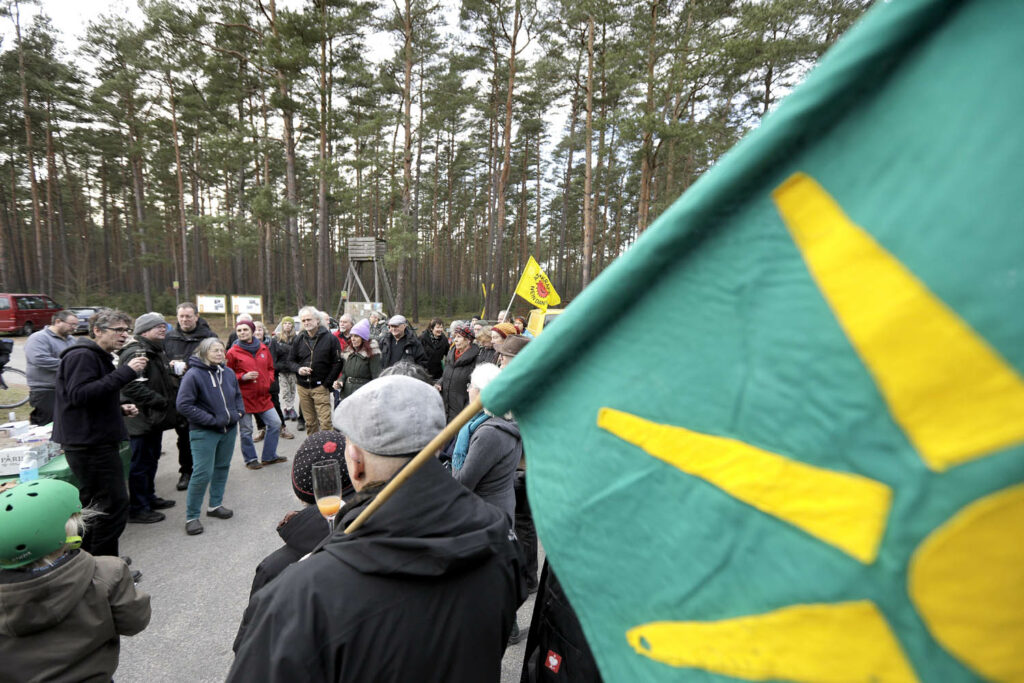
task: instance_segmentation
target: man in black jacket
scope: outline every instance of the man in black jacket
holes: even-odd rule
[[[287,364],[287,370],[296,373],[297,390],[301,412],[308,435],[331,428],[331,405],[330,388],[341,373],[342,367],[341,347],[338,338],[321,325],[318,310],[310,305],[299,310],[299,318],[302,330],[292,343]]]
[[[210,328],[207,322],[198,316],[195,304],[187,301],[177,305],[176,315],[178,324],[168,332],[164,341],[164,350],[174,370],[176,391],[181,376],[185,372],[188,360],[203,339],[217,336]],[[176,486],[177,491],[186,490],[193,470],[193,465],[188,424],[183,418],[179,418],[174,427],[176,433],[180,476]]]
[[[145,357],[132,358],[115,369],[112,354],[122,348],[130,330],[131,319],[125,312],[101,308],[89,321],[89,339],[80,341],[63,352],[56,382],[55,416],[52,440],[62,445],[70,468],[77,479],[82,504],[104,513],[95,517],[84,538],[82,548],[93,555],[118,556],[118,538],[123,531],[128,518],[128,495],[119,448],[128,435],[122,415],[137,415],[135,405],[120,405],[120,390],[146,368],[148,361]]]
[[[129,523],[152,523],[162,521],[166,516],[158,510],[174,507],[175,501],[156,496],[154,482],[161,450],[163,432],[175,425],[178,416],[175,407],[177,388],[164,348],[167,326],[163,316],[156,313],[148,313],[135,320],[134,341],[126,345],[119,354],[120,362],[124,363],[140,354],[147,358],[148,362],[140,381],[129,382],[122,390],[122,396],[137,407],[138,414],[125,420],[133,452],[129,474]]]
[[[445,426],[444,411],[439,395],[426,383],[402,375],[376,379],[342,402],[335,414],[335,423],[347,438],[346,464],[357,495],[334,535],[309,558],[294,565],[252,597],[235,643],[236,658],[227,681],[446,681],[499,681],[503,653],[518,607],[525,597],[519,554],[507,517],[454,481],[437,459],[431,457],[362,527],[350,535],[341,531],[374,497],[375,493]]]
[[[389,367],[403,360],[415,363],[427,370],[428,358],[419,340],[408,328],[407,319],[401,315],[394,315],[388,322],[389,334],[384,338],[381,348],[381,365],[382,369]]]

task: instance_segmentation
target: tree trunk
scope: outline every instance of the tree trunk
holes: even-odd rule
[[[583,250],[581,269],[581,290],[589,284],[591,273],[591,262],[593,257],[594,227],[592,204],[592,149],[593,115],[593,79],[594,63],[593,54],[594,32],[594,21],[592,15],[588,20],[588,35],[587,44],[588,66],[586,93],[585,160],[584,196],[584,227]]]
[[[654,84],[655,76],[654,72],[656,57],[655,53],[658,6],[662,0],[653,0],[650,5],[651,23],[648,43],[647,66],[647,89],[645,115],[647,119],[643,136],[641,150],[641,168],[640,191],[638,214],[638,232],[642,232],[647,228],[651,193],[651,186],[654,169],[653,134],[654,98]]]
[[[327,139],[328,133],[327,76],[327,0],[320,0],[321,8],[321,22],[322,34],[320,48],[320,95],[319,186],[318,200],[319,214],[319,227],[318,234],[316,296],[317,306],[320,310],[326,310],[329,287],[329,259],[330,253],[329,240],[328,187],[327,175],[328,171]]]
[[[509,177],[511,161],[511,134],[514,90],[517,62],[517,44],[519,32],[523,22],[520,0],[516,0],[514,7],[513,30],[510,39],[509,66],[509,74],[505,106],[502,159],[496,195],[497,204],[495,258],[498,272],[502,269],[503,244],[506,211],[505,192]],[[486,310],[487,318],[495,318],[502,304],[497,300],[504,297],[504,290],[500,285],[497,291],[498,296],[488,296]]]
[[[23,109],[23,116],[26,139],[26,158],[29,170],[34,225],[36,256],[36,269],[35,278],[31,278],[32,288],[38,291],[46,291],[43,255],[45,250],[42,238],[42,223],[39,202],[39,193],[34,162],[32,127],[29,105],[23,48],[20,27],[20,10],[19,3],[15,0],[14,5],[14,20],[16,32],[16,47],[18,54],[19,75]]]
[[[174,89],[170,71],[165,69],[165,78],[169,91],[168,98],[170,106],[172,129],[172,136],[175,155],[177,192],[178,196],[178,229],[182,256],[181,267],[181,293],[183,301],[190,301],[191,285],[189,273],[189,266],[187,232],[185,213],[185,205],[184,184],[179,139]]]

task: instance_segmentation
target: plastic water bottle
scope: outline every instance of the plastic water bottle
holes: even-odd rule
[[[16,415],[15,411],[10,411],[9,414],[9,422],[13,423],[14,422],[16,421]]]
[[[20,482],[26,482],[38,479],[38,465],[35,453],[29,452],[23,458],[20,464],[19,478]]]

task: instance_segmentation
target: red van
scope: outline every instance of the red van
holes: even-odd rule
[[[6,332],[19,333],[27,335],[51,323],[53,315],[62,309],[59,304],[45,294],[14,294],[0,293],[0,332]]]

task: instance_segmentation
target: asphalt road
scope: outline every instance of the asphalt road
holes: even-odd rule
[[[246,605],[255,568],[265,556],[282,545],[275,528],[286,513],[303,505],[293,494],[290,481],[291,462],[305,432],[297,432],[294,440],[281,440],[278,452],[290,461],[255,471],[246,469],[237,443],[223,503],[235,513],[228,521],[203,516],[204,533],[193,537],[184,533],[185,493],[175,490],[178,468],[175,432],[169,431],[164,434],[163,451],[156,479],[156,495],[177,501],[177,506],[164,511],[167,519],[156,524],[129,524],[120,541],[120,553],[132,557],[132,567],[144,573],[138,587],[151,595],[152,619],[148,628],[137,636],[121,638],[120,664],[114,678],[120,683],[210,683],[223,681],[233,661],[231,646]],[[518,682],[526,639],[507,648],[502,665],[502,683]],[[518,613],[520,627],[527,628],[536,596],[531,594]],[[24,337],[16,337],[11,364],[24,369]],[[294,433],[294,422],[288,423]]]

